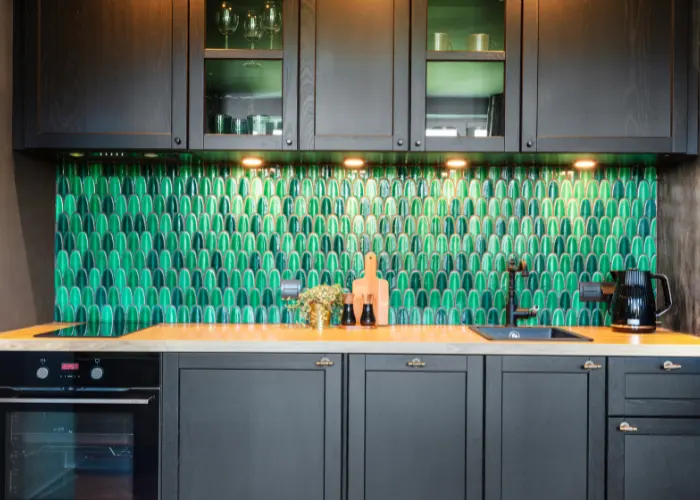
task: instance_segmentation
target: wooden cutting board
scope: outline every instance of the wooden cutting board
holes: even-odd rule
[[[364,277],[353,281],[352,291],[354,295],[354,309],[356,318],[359,325],[362,312],[364,298],[362,297],[370,293],[373,297],[373,306],[376,319],[376,324],[379,326],[388,325],[389,294],[388,281],[377,278],[377,257],[375,253],[371,252],[365,255],[364,266]]]

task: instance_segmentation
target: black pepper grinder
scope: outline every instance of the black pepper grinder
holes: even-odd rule
[[[354,311],[354,294],[344,294],[344,303],[342,316],[341,321],[342,326],[356,326],[356,317]]]
[[[362,326],[376,326],[376,320],[372,303],[373,297],[370,293],[369,295],[364,295],[364,301],[363,310],[360,322]]]

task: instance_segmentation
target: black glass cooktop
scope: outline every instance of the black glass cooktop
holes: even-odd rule
[[[116,324],[110,323],[87,323],[76,326],[62,328],[52,331],[35,335],[35,337],[61,337],[86,338],[90,337],[101,338],[116,338],[124,336],[154,325],[147,325],[136,323],[120,323]]]

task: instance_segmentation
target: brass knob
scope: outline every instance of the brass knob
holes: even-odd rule
[[[679,364],[676,364],[670,361],[665,361],[662,366],[662,369],[666,371],[673,371],[681,369],[683,367]]]
[[[597,370],[602,368],[602,365],[594,363],[593,361],[589,360],[584,363],[583,368],[583,369],[588,370]]]
[[[622,422],[619,427],[620,432],[638,432],[638,428],[636,427],[631,426],[628,422]]]
[[[318,367],[329,367],[334,365],[334,362],[329,359],[330,358],[324,357],[318,361],[314,364]]]
[[[414,359],[408,362],[407,361],[407,366],[414,368],[422,368],[426,366],[426,363],[420,360],[420,358],[414,358]]]

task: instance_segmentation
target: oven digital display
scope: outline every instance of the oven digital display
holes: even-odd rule
[[[64,371],[75,371],[79,370],[79,363],[75,362],[64,362],[66,363],[61,363],[61,370]]]

